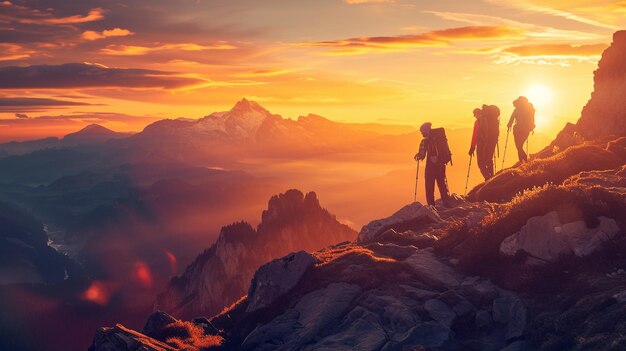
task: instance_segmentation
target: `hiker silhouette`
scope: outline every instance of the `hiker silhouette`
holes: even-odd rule
[[[438,128],[432,129],[432,124],[428,122],[420,126],[420,131],[423,137],[418,152],[415,156],[415,160],[424,160],[426,157],[425,178],[425,192],[428,205],[435,206],[434,193],[434,186],[436,181],[443,204],[446,208],[450,206],[448,186],[446,176],[446,164],[451,161],[451,153],[447,141],[444,128]]]
[[[475,120],[471,144],[469,152],[470,158],[476,153],[478,167],[485,180],[490,179],[494,174],[494,157],[499,136],[499,119],[500,111],[498,107],[494,105],[482,105],[482,108],[477,108],[473,110]]]
[[[534,107],[525,96],[521,96],[513,101],[514,110],[507,125],[509,131],[513,126],[513,133],[516,149],[517,147],[519,162],[525,162],[528,160],[528,156],[524,150],[524,145],[531,131],[535,130],[535,111]]]

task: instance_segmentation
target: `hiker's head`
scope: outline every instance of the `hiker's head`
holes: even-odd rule
[[[426,122],[420,126],[420,131],[423,136],[426,137],[429,135],[431,128],[432,124],[430,122]]]
[[[482,114],[482,109],[478,108],[476,108],[473,110],[473,114],[475,118],[479,118]]]
[[[529,103],[528,99],[522,95],[515,100],[513,102],[514,107],[520,107],[518,106],[528,105]]]

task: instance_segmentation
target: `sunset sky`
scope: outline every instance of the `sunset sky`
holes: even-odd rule
[[[67,133],[90,123],[99,123],[119,131],[137,131],[156,119],[181,117],[198,118],[215,111],[226,110],[243,97],[257,101],[271,111],[292,119],[312,112],[336,121],[417,124],[427,120],[449,127],[469,127],[473,122],[471,110],[484,103],[499,105],[505,118],[512,112],[511,100],[525,94],[536,104],[538,131],[554,134],[567,121],[576,120],[592,89],[592,73],[603,50],[610,44],[613,31],[626,28],[626,0],[590,0],[475,0],[451,1],[371,0],[261,1],[157,0],[25,1],[0,1],[0,142]]]

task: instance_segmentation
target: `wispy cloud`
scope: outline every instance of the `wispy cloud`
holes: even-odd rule
[[[617,26],[601,22],[576,14],[572,12],[538,4],[525,0],[486,0],[487,2],[503,6],[515,8],[526,11],[550,15],[563,18],[585,24],[601,28],[614,30],[621,29]]]
[[[93,105],[88,103],[54,99],[48,98],[13,97],[0,97],[0,112],[31,112],[40,110],[44,107],[47,109],[56,107],[73,106],[86,106]]]
[[[150,53],[166,51],[194,51],[217,50],[227,50],[236,49],[236,47],[225,42],[219,42],[211,45],[204,45],[192,43],[164,44],[159,44],[152,46],[115,45],[109,45],[105,48],[101,49],[101,52],[108,55],[127,56],[132,56],[145,55]]]
[[[23,59],[30,57],[30,55],[34,53],[32,50],[27,49],[20,45],[14,44],[4,43],[0,43],[0,61],[11,61]]]
[[[282,75],[294,72],[294,70],[286,69],[259,69],[261,70],[257,70],[239,73],[235,74],[235,76],[242,77],[270,77]]]
[[[60,65],[52,65],[14,66],[0,67],[0,74],[3,78],[0,82],[0,89],[38,89],[57,88],[61,89],[70,88],[101,87],[153,88],[159,88],[174,89],[204,83],[202,79],[182,76],[176,73],[155,70],[110,68],[102,65],[85,63],[69,63]]]
[[[48,25],[67,25],[78,24],[96,21],[103,19],[105,11],[101,8],[94,8],[89,10],[87,14],[83,15],[80,14],[68,16],[56,16],[51,8],[43,11],[25,6],[15,4],[9,1],[2,1],[0,4],[0,9],[2,9],[2,13],[0,13],[0,21],[8,23],[14,23]]]
[[[395,3],[397,1],[393,0],[342,0],[346,3],[351,5],[368,4],[391,3]]]
[[[565,44],[545,44],[537,45],[515,46],[506,48],[501,52],[513,54],[519,56],[584,56],[599,57],[608,46],[607,44],[600,43],[602,44],[579,45]]]
[[[527,32],[528,37],[539,39],[554,40],[562,39],[573,40],[595,40],[604,38],[604,36],[594,33],[571,30],[558,29],[551,27],[532,24],[518,21],[496,16],[480,14],[457,12],[435,11],[423,11],[423,13],[431,14],[443,19],[458,22],[464,23],[476,26],[508,26],[524,28]]]
[[[111,37],[120,37],[133,35],[136,34],[127,29],[120,28],[116,28],[100,31],[94,31],[88,30],[83,32],[81,37],[86,40],[94,40],[106,38]]]
[[[543,44],[541,45],[532,45],[514,46],[505,48],[500,51],[495,62],[499,64],[524,64],[547,65],[570,66],[572,62],[586,62],[595,63],[600,59],[602,52],[609,46],[605,44],[576,45],[568,44]]]
[[[339,40],[305,43],[299,45],[314,47],[325,47],[334,48],[331,54],[357,54],[380,51],[401,51],[414,48],[423,47],[437,47],[448,46],[456,42],[513,39],[519,39],[525,37],[525,32],[522,28],[510,26],[467,26],[433,31],[417,34],[390,36],[352,38]]]

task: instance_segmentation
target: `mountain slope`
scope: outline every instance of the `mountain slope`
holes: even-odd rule
[[[262,263],[296,250],[314,251],[331,244],[354,239],[356,233],[348,227],[339,223],[334,217],[321,207],[315,193],[309,192],[306,196],[296,190],[290,190],[269,200],[268,209],[263,212],[261,222],[255,230],[249,224],[242,222],[223,227],[215,244],[199,256],[185,271],[182,276],[174,278],[164,292],[159,295],[157,303],[158,308],[182,317],[215,314],[244,295],[254,272]]]
[[[363,227],[356,242],[331,246],[314,253],[297,252],[264,264],[255,273],[246,297],[211,319],[194,319],[193,324],[206,327],[204,333],[221,335],[224,341],[219,350],[450,350],[623,350],[626,346],[626,188],[624,132],[616,129],[617,134],[588,134],[583,145],[564,148],[529,164],[531,172],[503,172],[479,189],[498,186],[507,194],[524,193],[492,203],[484,201],[469,202],[455,197],[455,208],[428,207],[416,202],[406,206],[391,216],[373,222]],[[621,104],[615,104],[613,112],[594,116],[594,124],[612,123],[614,116],[624,116]],[[626,90],[605,92],[597,85],[594,97],[609,93],[626,102]],[[543,171],[558,170],[558,184],[550,184]],[[595,162],[593,154],[605,150],[611,163]],[[626,32],[617,32],[612,47],[623,47]],[[572,166],[573,155],[584,155],[585,169]],[[534,182],[508,182],[516,177],[529,178]],[[626,62],[626,50],[622,50],[618,62]],[[527,184],[535,184],[535,189],[526,189]],[[626,78],[617,71],[616,77]]]

